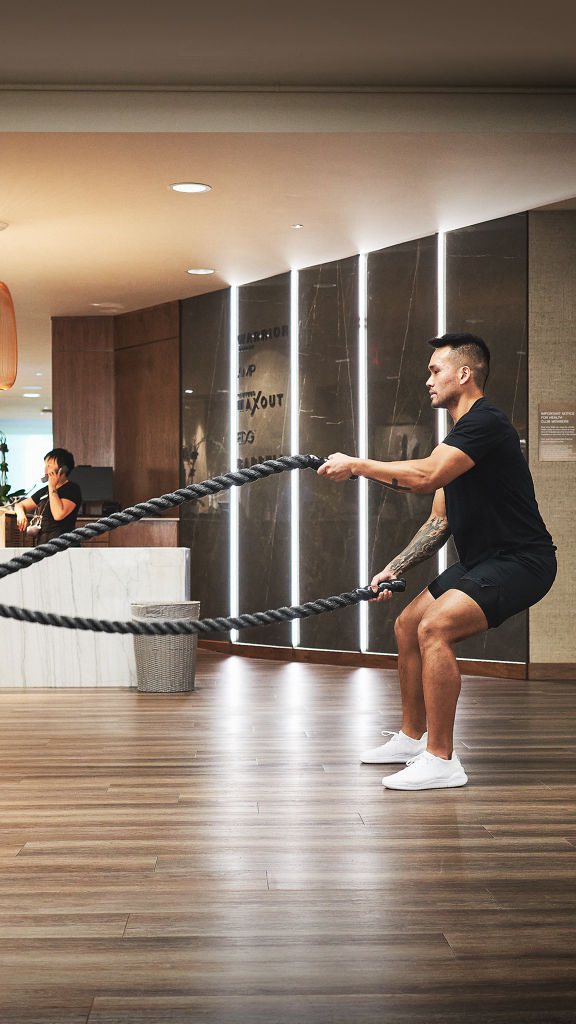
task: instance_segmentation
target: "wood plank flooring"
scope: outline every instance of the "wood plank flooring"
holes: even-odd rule
[[[464,1024],[576,1024],[576,686],[572,683],[465,678],[457,723],[457,748],[471,780],[463,789],[409,794],[383,790],[380,777],[396,768],[359,765],[358,752],[379,742],[380,730],[399,728],[399,699],[394,671],[258,661],[201,651],[195,692],[187,695],[148,695],[126,690],[0,690],[0,1022],[27,1024]]]

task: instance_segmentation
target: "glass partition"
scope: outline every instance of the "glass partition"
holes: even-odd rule
[[[430,352],[426,342],[437,334],[437,239],[432,235],[367,255],[367,392],[369,457],[386,461],[426,456],[436,444],[436,418],[425,389]],[[470,331],[484,336],[494,359],[486,395],[511,418],[525,448],[527,435],[527,215],[518,215],[450,232],[446,237],[447,331]],[[304,269],[298,274],[299,342],[299,449],[323,456],[339,450],[352,454],[358,451],[358,257]],[[242,286],[238,291],[238,463],[242,467],[290,452],[290,273]],[[182,372],[182,483],[214,476],[229,469],[229,360],[230,290],[224,290],[181,302]],[[309,470],[300,473],[300,592],[302,601],[351,589],[358,584],[358,484],[331,485]],[[291,603],[290,538],[290,473],[239,489],[239,611],[263,610]],[[229,606],[229,493],[181,507],[181,540],[192,552],[192,596],[202,601],[202,615],[226,614]],[[403,549],[429,515],[433,497],[392,491],[374,482],[368,482],[369,578]],[[386,604],[368,606],[369,651],[396,653],[393,625],[399,611],[437,575],[437,559],[433,558],[407,573],[408,591]],[[459,657],[523,662],[527,654],[527,616],[524,612],[497,629],[458,645]],[[359,650],[358,610],[349,610],[301,621],[301,645],[312,649]],[[291,645],[290,624],[243,631],[240,642],[268,645]],[[449,545],[448,564],[457,559],[453,544]]]
[[[300,451],[325,456],[337,451],[355,455],[358,449],[357,420],[358,364],[358,257],[305,269],[299,273],[300,366]],[[358,586],[358,483],[331,484],[309,471],[300,474],[300,585],[302,601],[334,595]],[[302,647],[358,651],[358,612],[353,608],[301,621],[301,643]]]
[[[290,274],[282,275],[245,285],[239,289],[238,379],[238,442],[239,464],[245,466],[290,453]],[[261,611],[290,604],[290,471],[281,475],[242,487],[239,492],[239,612]],[[267,645],[291,645],[291,631],[289,623],[242,631],[239,637],[242,642]]]
[[[180,303],[181,329],[181,416],[182,420],[181,481],[182,487],[229,471],[229,289],[184,300]],[[215,617],[229,614],[229,492],[222,493],[182,505],[180,509],[180,544],[191,549],[191,598],[201,601],[200,617]]]
[[[491,369],[485,396],[506,414],[518,432],[526,456],[527,453],[527,214],[520,214],[452,231],[446,235],[447,332],[472,332],[484,338],[491,351]],[[508,620],[499,627],[457,645],[456,652],[460,658],[523,662],[527,660],[528,612],[523,612]],[[449,564],[458,559],[452,540],[449,545]]]
[[[431,407],[425,386],[430,350],[425,342],[437,334],[437,245],[435,235],[368,254],[368,279],[367,329],[368,335],[368,453],[371,458],[387,461],[425,457],[435,445],[435,414]],[[395,492],[375,482],[369,482],[369,558],[370,576],[380,570],[403,549],[430,514],[432,497]],[[395,653],[394,621],[399,613],[437,574],[437,561],[434,557],[407,573],[408,591],[383,604],[369,605],[369,651]]]

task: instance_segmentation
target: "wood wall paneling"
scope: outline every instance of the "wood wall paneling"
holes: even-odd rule
[[[115,497],[124,507],[173,490],[179,485],[180,395],[178,302],[174,302],[115,317],[84,317],[54,318],[52,323],[53,363],[53,417],[55,445],[70,448],[78,464],[114,466],[115,472]],[[178,512],[168,511],[166,516],[178,518]],[[123,539],[111,542],[124,547]]]
[[[24,546],[24,540],[25,536],[18,530],[16,514],[12,512],[7,512],[0,508],[0,548],[7,548]]]
[[[178,303],[169,303],[166,309],[156,307],[117,318],[115,340],[121,342],[115,353],[116,412],[115,419],[116,453],[115,472],[115,495],[124,507],[177,489],[179,485],[180,429],[180,363],[178,322],[173,320]],[[154,339],[153,334],[169,327],[176,329],[173,336]],[[170,510],[165,513],[169,517],[178,516],[177,510]],[[145,315],[148,311],[150,315],[150,324]]]
[[[114,347],[118,349],[152,343],[162,340],[177,337],[179,333],[179,303],[175,301],[149,307],[114,317]]]
[[[179,522],[178,518],[161,518],[159,519],[146,519],[121,527],[110,534],[110,547],[178,547],[178,528]],[[170,514],[174,516],[174,511]]]
[[[82,547],[141,547],[145,548],[154,547],[178,547],[178,519],[160,519],[145,519],[119,528],[109,533],[98,535],[82,543]],[[78,518],[77,527],[88,525],[94,520],[87,518]]]
[[[94,316],[92,317],[52,317],[52,351],[61,353],[81,351],[97,351],[101,352],[114,351],[114,316]]]
[[[199,639],[198,646],[223,654],[245,657],[253,657],[266,660],[354,667],[372,667],[384,669],[396,669],[398,662],[397,655],[387,654],[300,648],[289,649],[284,647],[274,646],[255,645],[248,643],[234,643],[222,640]],[[523,663],[482,661],[476,660],[458,659],[459,667],[463,676],[485,676],[499,678],[526,679],[526,667]],[[572,669],[571,674],[542,676],[536,678],[573,678],[575,674],[573,666],[566,666],[567,670]]]
[[[73,317],[52,319],[52,389],[54,446],[66,448],[73,452],[77,464],[100,466],[114,466],[114,338],[112,317]]]
[[[576,679],[576,662],[555,662],[551,663],[533,663],[529,664],[527,677],[531,680],[557,681],[560,680],[572,680]]]

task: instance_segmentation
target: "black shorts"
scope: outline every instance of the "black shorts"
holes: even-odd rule
[[[429,585],[428,590],[435,599],[452,589],[464,592],[478,604],[486,616],[489,628],[494,628],[510,617],[540,601],[550,589],[556,576],[556,559],[553,551],[537,550],[500,554],[468,569],[459,562],[452,565]]]

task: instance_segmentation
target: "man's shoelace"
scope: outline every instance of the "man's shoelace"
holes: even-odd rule
[[[419,760],[425,760],[423,759],[429,760],[424,756],[429,752],[425,751],[422,751],[416,755],[412,758],[406,761],[406,766],[410,765]]]

